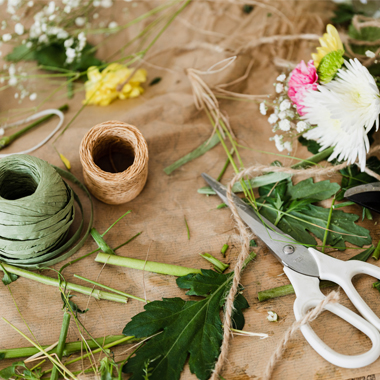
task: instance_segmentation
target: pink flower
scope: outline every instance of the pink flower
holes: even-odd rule
[[[318,77],[316,69],[313,60],[310,60],[306,66],[305,61],[301,61],[292,72],[288,84],[289,88],[288,91],[288,95],[292,102],[296,105],[298,113],[302,116],[304,114],[302,110],[303,110],[304,106],[302,103],[304,98],[307,91],[313,91],[317,90],[317,85]]]

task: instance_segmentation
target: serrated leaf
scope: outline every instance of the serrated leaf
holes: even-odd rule
[[[289,195],[291,200],[308,198],[313,199],[316,201],[321,201],[329,198],[339,191],[340,187],[337,183],[333,183],[328,180],[317,182],[314,183],[312,177],[302,181],[295,185],[290,182],[287,190],[287,195]]]
[[[316,240],[308,232],[312,233],[321,240],[323,240],[329,212],[331,210],[325,208],[313,205],[309,205],[302,210],[290,212],[290,215],[284,215],[277,225],[284,233],[288,234],[302,244],[316,245]],[[335,232],[329,232],[327,239],[327,245],[335,246],[345,249],[345,242],[349,242],[355,245],[360,246],[366,245],[371,243],[371,238],[368,230],[354,223],[360,218],[354,214],[349,214],[339,210],[333,210],[331,221],[329,229]],[[262,207],[260,213],[273,223],[276,219],[277,211]],[[299,218],[295,220],[292,216]]]
[[[305,138],[302,136],[301,135],[298,139],[298,140],[301,144],[303,146],[307,147],[308,151],[312,153],[313,154],[318,154],[321,147],[321,146],[319,143],[314,140],[309,140]]]
[[[18,372],[15,371],[18,369],[16,368],[21,367],[28,369],[23,361],[20,361],[13,363],[11,366],[7,367],[0,371],[0,378],[6,380],[10,379],[16,376],[17,377],[19,377],[20,376]]]
[[[153,337],[142,347],[137,351],[136,356],[132,357],[123,368],[123,372],[132,374],[130,380],[142,379],[144,374],[144,365],[149,360],[150,380],[160,380],[164,379],[177,380],[188,357],[190,369],[199,379],[204,380],[209,378],[220,351],[220,346],[222,341],[223,331],[219,313],[221,308],[225,301],[225,296],[230,288],[233,274],[219,274],[210,270],[202,270],[202,274],[191,274],[177,279],[177,284],[180,288],[189,289],[188,294],[204,297],[201,301],[185,301],[180,298],[163,299],[162,301],[154,301],[144,306],[145,311],[133,317],[123,330],[124,335],[132,335],[136,337],[146,337],[161,332],[161,333]],[[248,303],[242,295],[239,293],[234,304],[238,314],[234,316],[241,326],[242,308],[248,307]]]

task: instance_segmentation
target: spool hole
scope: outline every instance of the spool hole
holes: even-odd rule
[[[38,184],[35,179],[31,174],[16,170],[8,170],[3,173],[0,179],[0,196],[5,199],[10,200],[14,200],[26,197],[32,195],[37,190]]]
[[[92,154],[95,164],[101,169],[106,172],[115,173],[123,172],[129,168],[134,162],[135,157],[135,153],[132,145],[127,141],[122,140],[116,136],[107,136],[101,141],[101,145],[97,142],[94,146]]]

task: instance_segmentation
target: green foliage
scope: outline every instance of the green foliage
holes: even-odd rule
[[[264,204],[260,209],[260,213],[273,223],[277,225],[284,233],[288,234],[301,243],[309,245],[316,245],[316,240],[310,233],[323,240],[324,235],[330,210],[312,204],[314,203],[329,198],[339,190],[339,185],[325,181],[315,183],[309,178],[293,186],[291,182],[284,181],[280,182],[276,188],[272,189],[267,186],[258,190],[261,196],[258,202]],[[332,213],[331,223],[329,229],[333,231],[328,233],[326,244],[340,247],[344,249],[346,241],[359,246],[371,243],[371,239],[368,230],[355,224],[359,217],[356,215],[334,210]]]
[[[375,250],[375,248],[372,244],[370,247],[356,255],[350,258],[349,260],[356,260],[366,262],[371,255]]]
[[[253,240],[250,240],[250,247],[257,247],[257,242],[256,244],[255,240],[251,239]]]
[[[348,33],[349,37],[356,40],[374,42],[372,41],[380,40],[380,28],[376,27],[362,27],[359,32],[352,24],[349,26]],[[367,50],[375,52],[379,47],[379,45],[356,45],[351,42],[351,47],[354,53],[364,55]]]
[[[225,274],[220,274],[210,270],[202,270],[202,274],[190,274],[177,279],[177,285],[182,289],[190,289],[186,294],[205,298],[198,301],[185,301],[180,298],[173,298],[150,302],[144,307],[145,311],[133,317],[123,330],[123,334],[127,336],[131,335],[137,338],[150,336],[157,333],[162,332],[153,337],[137,351],[136,355],[129,360],[123,368],[124,373],[133,373],[130,380],[143,379],[145,364],[149,360],[150,375],[148,380],[178,379],[188,356],[190,369],[199,379],[204,380],[209,378],[220,351],[223,333],[222,324],[220,318],[220,311],[225,302],[225,297],[231,286],[233,273]],[[250,307],[241,293],[241,287],[234,302],[235,310],[233,317],[235,328],[242,329],[244,325],[244,317],[241,310]],[[153,360],[159,356],[158,360]]]
[[[86,313],[89,309],[82,310],[78,307],[79,306],[72,301],[71,302],[71,298],[75,296],[69,294],[67,295],[63,295],[61,292],[61,296],[63,303],[63,308],[65,308],[65,307],[70,311],[72,311],[77,317],[77,314],[82,314]]]
[[[301,135],[298,139],[298,140],[302,145],[307,147],[308,151],[312,153],[312,154],[316,154],[319,153],[319,149],[321,148],[321,145],[317,142],[314,140],[309,140],[305,138],[302,136]]]
[[[337,51],[333,51],[324,56],[321,61],[319,65],[317,70],[320,81],[325,84],[330,82],[334,78],[338,71],[342,66],[344,62],[343,56],[345,51],[339,50]]]
[[[352,165],[340,171],[342,175],[341,190],[337,196],[337,200],[343,200],[345,191],[351,188],[356,186],[378,181],[373,177],[364,172],[361,172],[357,165]],[[380,161],[377,157],[373,156],[367,160],[366,164],[368,168],[379,174],[380,174]]]
[[[24,45],[16,46],[11,53],[6,56],[7,61],[17,62],[25,60],[30,61],[35,61],[40,65],[51,68],[64,69],[72,71],[86,71],[91,66],[99,66],[103,62],[95,57],[95,51],[92,45],[88,44],[85,46],[79,59],[70,64],[66,64],[66,56],[65,49],[63,42],[56,42],[36,50],[32,48],[28,48]]]
[[[18,279],[18,276],[12,273],[10,273],[7,271],[6,270],[0,262],[1,271],[2,270],[4,274],[2,281],[4,285],[8,285],[10,284]]]
[[[0,353],[0,360],[3,360],[5,358],[6,354],[4,353]]]
[[[343,4],[338,4],[336,9],[334,11],[334,16],[331,20],[331,22],[335,24],[335,25],[352,23],[351,22],[354,15],[359,13],[360,14],[362,12],[356,12],[351,4],[341,3]]]
[[[118,378],[113,376],[113,372],[115,368],[117,371],[117,365],[111,362],[108,356],[107,356],[100,360],[100,366],[99,370],[100,376],[100,380],[118,380]],[[106,350],[107,352],[110,350]]]
[[[252,12],[254,8],[254,6],[249,4],[245,4],[242,9],[244,13],[248,14]]]
[[[22,360],[14,363],[10,366],[0,371],[0,379],[8,380],[11,379],[15,379],[20,380],[18,379],[33,380],[40,380],[43,375],[41,368],[37,368],[31,372]]]

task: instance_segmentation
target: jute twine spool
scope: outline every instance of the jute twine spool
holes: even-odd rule
[[[108,121],[97,125],[90,129],[81,142],[80,151],[80,159],[83,167],[84,181],[90,192],[98,199],[107,204],[122,204],[133,200],[142,190],[146,182],[148,173],[148,150],[146,141],[140,131],[134,126],[118,121]],[[125,154],[126,152],[133,157],[133,164],[123,171],[114,173],[102,170],[96,162],[102,157],[107,156],[111,157],[113,153]]]

